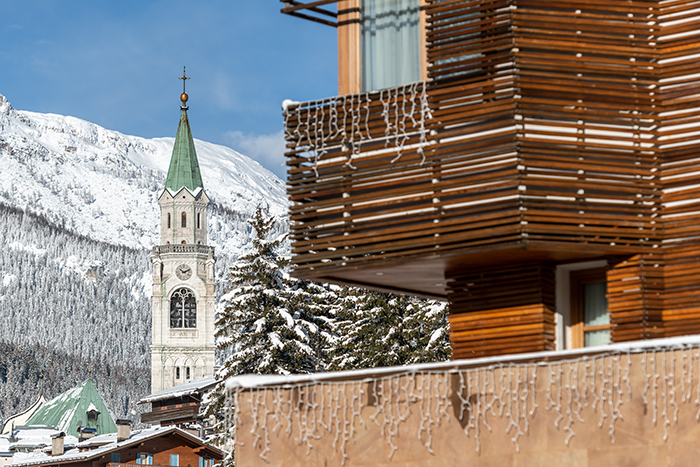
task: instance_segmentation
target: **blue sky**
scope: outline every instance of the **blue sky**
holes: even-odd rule
[[[0,91],[16,109],[74,116],[126,134],[148,137],[174,136],[179,118],[182,66],[187,65],[190,122],[196,138],[226,145],[254,158],[283,178],[281,102],[285,99],[309,100],[337,95],[336,39],[334,28],[281,14],[279,10],[283,4],[276,0],[205,0],[196,2],[180,0],[141,1],[73,0],[0,0]]]

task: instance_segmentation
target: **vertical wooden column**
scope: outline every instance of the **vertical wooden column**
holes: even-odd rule
[[[450,311],[449,317],[453,359],[550,350],[555,350],[555,267],[547,262],[530,264],[496,267],[475,272],[465,270],[446,274]]]
[[[427,15],[426,11],[427,7],[427,0],[419,0],[420,10],[420,17],[419,21],[420,31],[420,50],[421,58],[420,56],[421,70],[421,81],[428,81],[428,70],[427,47]]]
[[[608,311],[610,315],[611,326],[611,338],[613,342],[619,342],[664,337],[663,311],[664,271],[661,254],[641,254],[615,264],[607,271],[608,293]]]
[[[339,95],[343,95],[360,93],[362,84],[361,65],[361,46],[360,23],[360,0],[340,0],[338,4],[338,87]]]

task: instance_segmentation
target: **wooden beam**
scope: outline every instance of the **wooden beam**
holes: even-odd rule
[[[292,12],[301,10],[306,9],[322,14],[337,18],[337,13],[330,11],[318,8],[317,7],[332,3],[336,3],[340,0],[322,0],[309,3],[305,3],[299,2],[295,0],[279,0],[287,4],[291,4],[293,6],[282,8],[280,12],[288,14]]]

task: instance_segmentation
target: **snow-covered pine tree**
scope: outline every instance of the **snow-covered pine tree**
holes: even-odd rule
[[[225,409],[225,380],[229,377],[242,374],[276,374],[307,373],[324,370],[327,364],[326,357],[330,350],[333,322],[332,310],[337,298],[338,287],[290,279],[286,272],[289,261],[279,253],[283,237],[269,239],[276,221],[265,208],[258,208],[253,219],[249,220],[255,235],[253,242],[254,252],[237,260],[231,269],[228,286],[229,292],[222,297],[223,310],[219,313],[216,323],[217,347],[227,356],[222,367],[216,374],[219,383],[211,395],[208,413],[222,413]],[[221,433],[212,441],[225,444],[230,433]],[[233,462],[230,456],[224,464],[228,466]]]
[[[344,306],[338,310],[336,326],[337,341],[328,370],[345,370],[448,360],[451,355],[445,304],[435,301],[356,288],[349,288],[344,299]]]
[[[319,298],[313,295],[326,290],[322,287],[290,279],[285,272],[289,261],[279,253],[281,238],[272,240],[268,238],[274,226],[275,221],[264,208],[258,208],[251,222],[255,235],[252,253],[239,259],[231,269],[229,291],[222,299],[224,307],[216,322],[217,346],[228,354],[223,367],[219,374],[221,378],[242,374],[276,374],[307,373],[319,370],[322,366],[314,350],[324,348],[324,344],[318,340],[329,334],[320,332],[325,326],[326,318],[317,319],[316,313],[320,311]]]

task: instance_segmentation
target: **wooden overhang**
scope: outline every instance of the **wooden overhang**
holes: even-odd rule
[[[305,3],[295,0],[279,0],[286,5],[280,11],[285,14],[297,17],[333,27],[338,27],[338,14],[337,9],[329,8],[330,5],[337,5],[339,0],[319,0]]]

